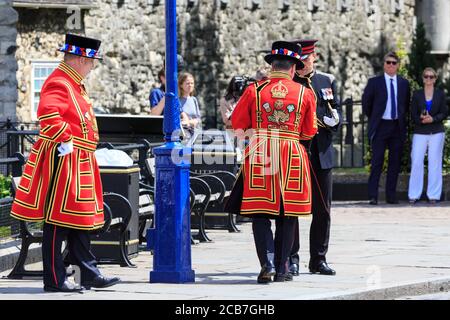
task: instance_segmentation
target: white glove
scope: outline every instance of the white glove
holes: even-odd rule
[[[74,142],[70,141],[64,144],[63,141],[57,149],[59,152],[58,156],[64,156],[73,152],[73,143]]]
[[[326,125],[330,127],[333,127],[339,123],[339,117],[338,113],[336,109],[332,109],[332,116],[331,118],[326,116],[323,117],[323,120]]]
[[[337,110],[336,109],[332,109],[332,118],[336,119],[336,124],[340,123],[339,122],[339,115]]]

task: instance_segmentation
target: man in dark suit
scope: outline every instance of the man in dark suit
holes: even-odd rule
[[[333,154],[333,146],[332,141],[333,133],[337,132],[340,122],[340,108],[337,94],[336,81],[333,75],[315,70],[314,64],[317,57],[315,50],[315,43],[319,40],[307,39],[294,41],[302,46],[302,60],[305,66],[303,69],[297,70],[294,80],[311,89],[316,97],[316,105],[318,132],[311,141],[307,141],[307,148],[310,154],[312,201],[312,220],[310,230],[310,254],[309,269],[311,273],[318,273],[324,275],[335,275],[335,271],[329,267],[326,261],[326,255],[329,243],[331,220],[332,182]],[[299,275],[299,256],[298,252],[300,247],[299,238],[298,221],[290,260],[290,272],[294,275]]]
[[[399,58],[395,52],[390,52],[384,58],[384,74],[370,79],[364,91],[362,98],[363,111],[368,118],[368,135],[372,150],[371,172],[369,177],[368,188],[369,203],[373,205],[378,204],[378,187],[383,165],[386,147],[389,151],[389,155],[386,183],[386,202],[392,204],[397,204],[396,189],[398,176],[400,168],[403,147],[407,132],[407,115],[409,111],[410,99],[410,91],[409,82],[396,74],[399,68]]]

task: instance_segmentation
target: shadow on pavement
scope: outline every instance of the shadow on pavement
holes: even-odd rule
[[[35,287],[19,287],[21,288],[15,287],[3,287],[1,288],[0,289],[0,294],[28,294],[45,293],[42,287],[37,288]]]
[[[196,273],[195,278],[196,276],[196,284],[210,284],[214,285],[221,284],[233,284],[250,285],[257,284],[256,279],[259,273]],[[225,279],[228,277],[233,279]],[[241,279],[235,279],[237,278],[243,278]]]

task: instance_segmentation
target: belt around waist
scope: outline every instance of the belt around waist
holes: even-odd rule
[[[288,140],[292,140],[299,141],[300,137],[300,134],[296,132],[285,131],[279,130],[264,130],[258,129],[254,131],[254,133],[253,137],[256,138],[268,138],[273,139]]]
[[[380,119],[383,121],[390,122],[394,122],[399,121],[398,117],[397,119]]]
[[[73,144],[76,148],[90,152],[94,152],[96,151],[97,143],[92,141],[87,140],[82,138],[76,137],[74,135],[73,140]]]

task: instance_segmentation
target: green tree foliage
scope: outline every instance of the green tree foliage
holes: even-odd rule
[[[10,177],[6,177],[0,174],[0,199],[11,196],[11,179]]]
[[[412,55],[418,57],[416,53],[412,54],[412,52],[408,55],[404,45],[403,41],[399,40],[397,43],[397,48],[396,52],[400,59],[401,63],[397,74],[408,80],[410,85],[411,95],[416,90],[420,88],[420,86],[416,78],[410,74],[411,59]],[[411,169],[410,163],[410,159],[412,139],[413,126],[410,112],[408,112],[407,116],[407,135],[403,150],[401,162],[401,172],[405,173],[409,173]],[[416,34],[413,39],[412,50],[418,47],[415,41],[419,41]],[[416,31],[417,34],[417,28]]]
[[[431,42],[427,39],[424,24],[420,22],[417,24],[410,52],[408,56],[409,62],[405,67],[409,78],[413,80],[421,87],[423,86],[422,74],[423,70],[427,67],[431,67],[436,69],[436,61],[433,55],[430,54],[431,48]]]

